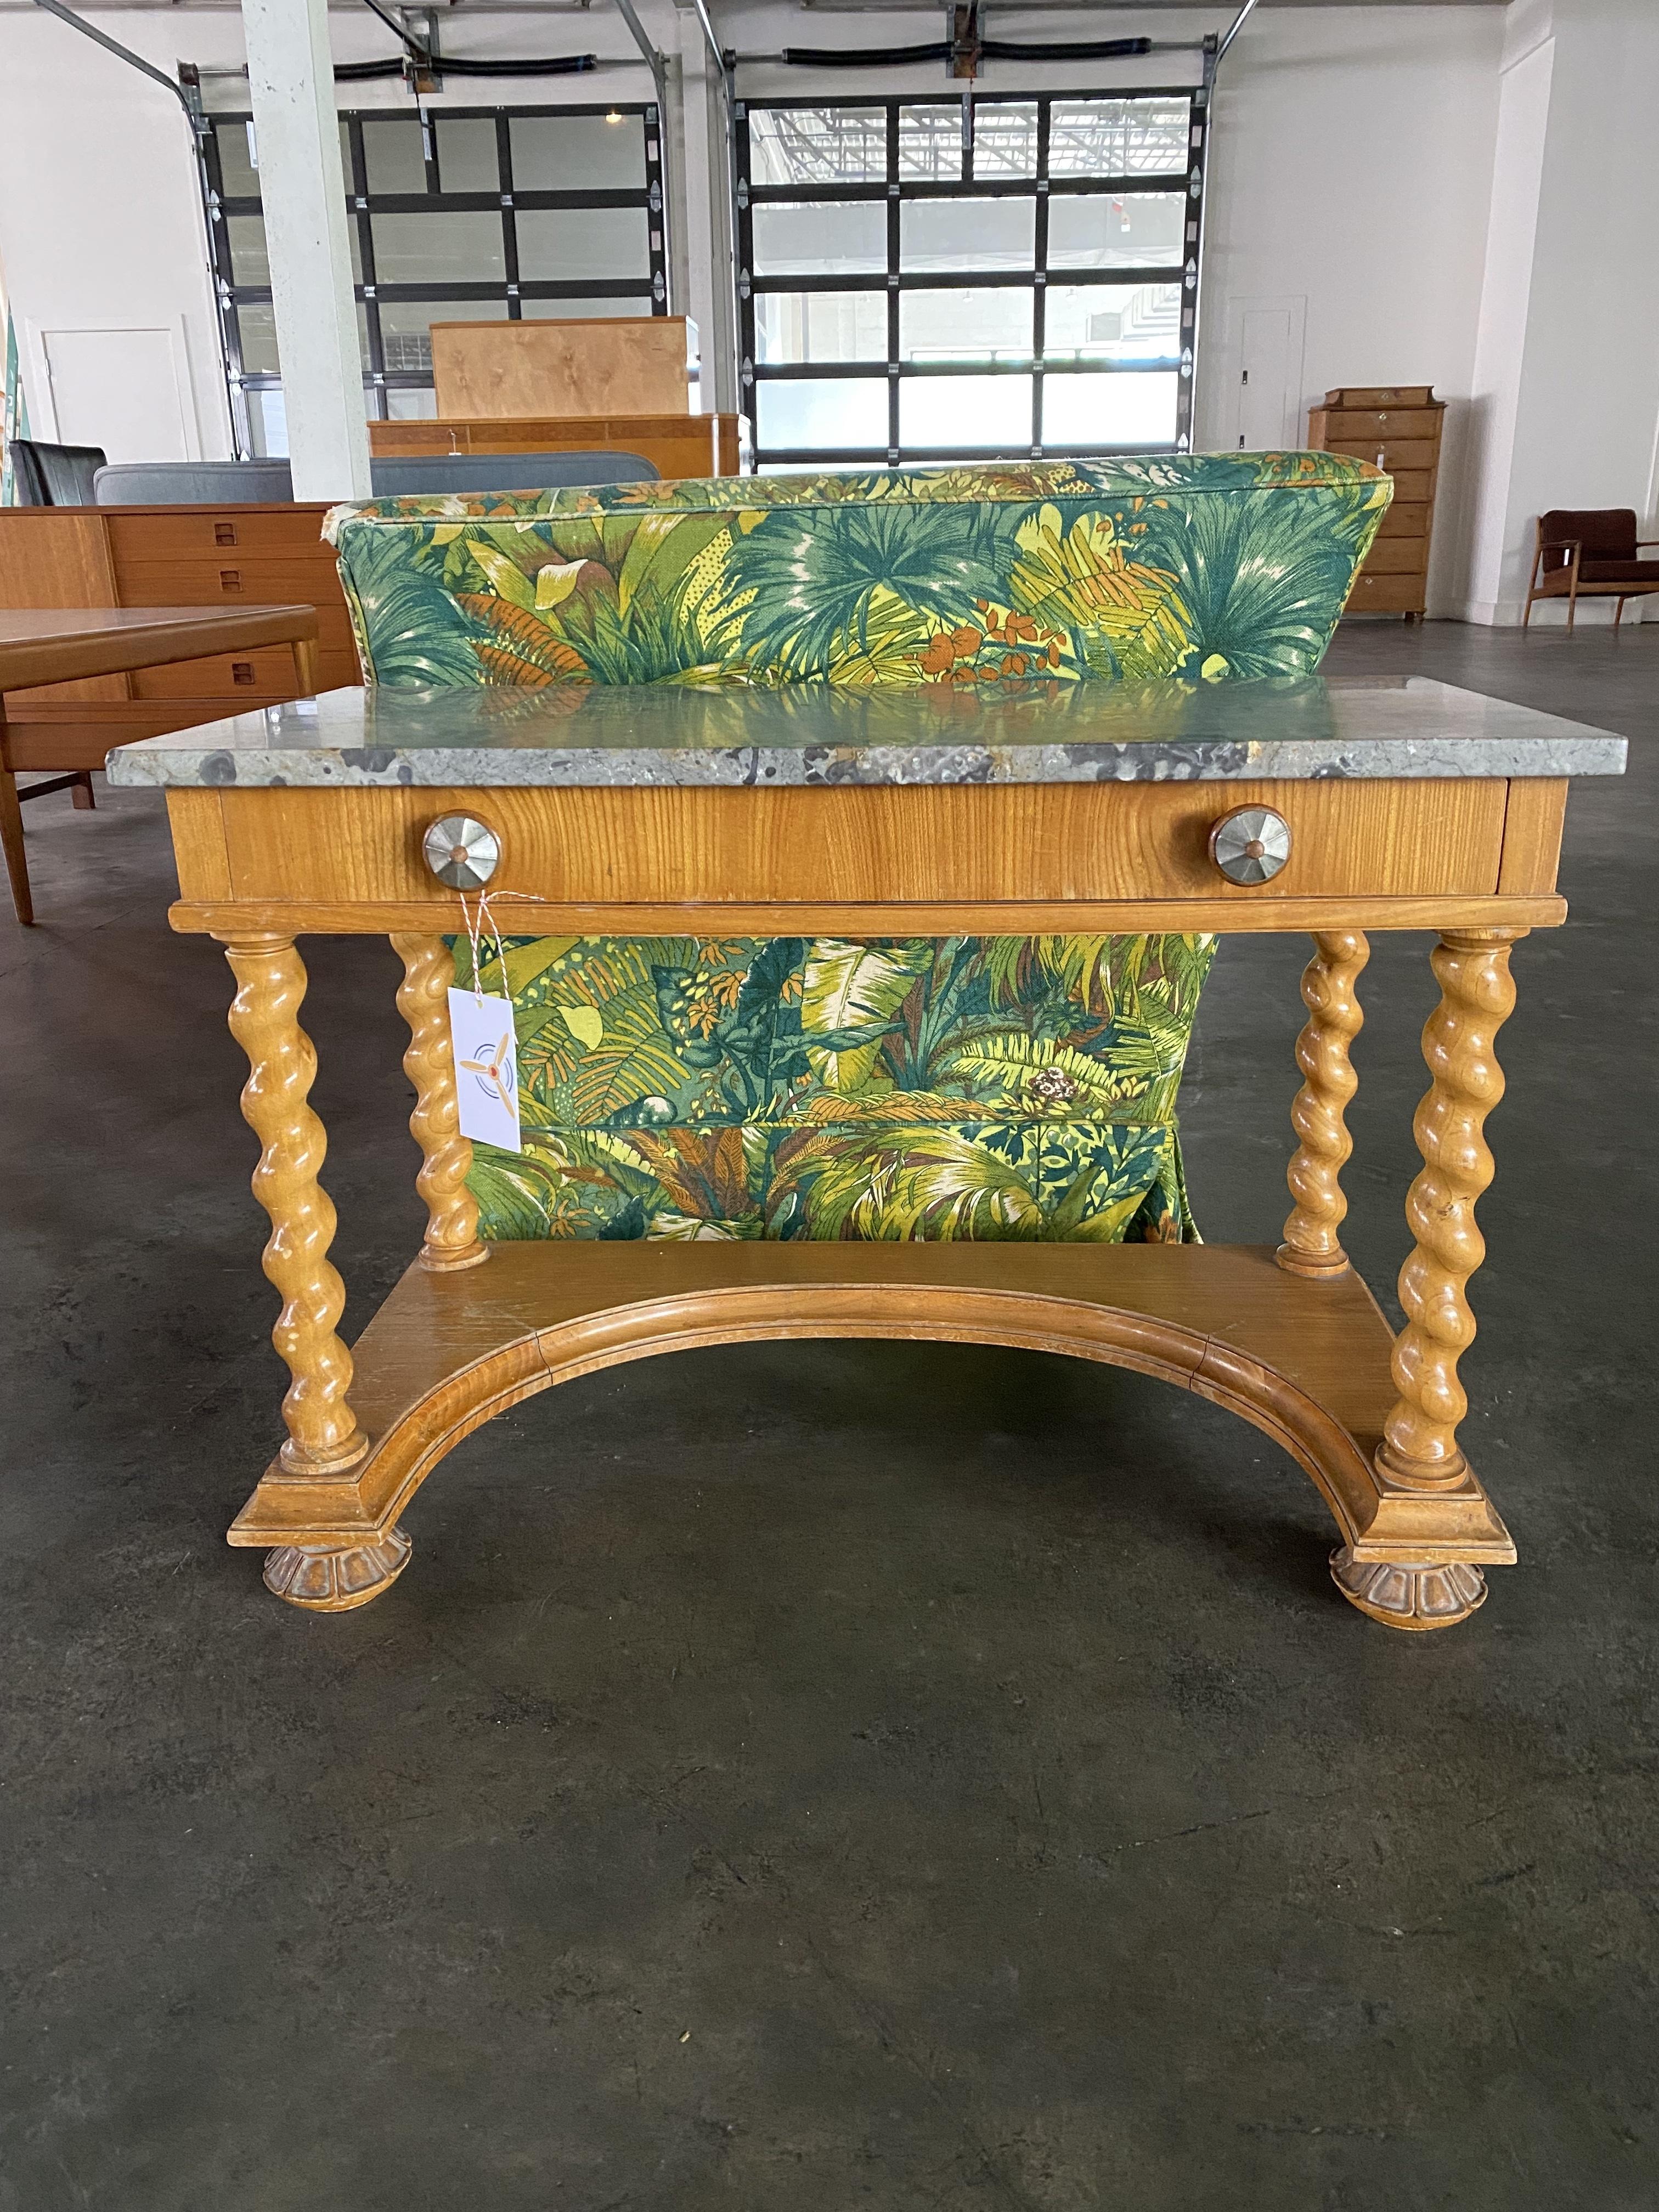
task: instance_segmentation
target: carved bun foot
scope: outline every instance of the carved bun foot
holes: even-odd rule
[[[1356,1562],[1346,1547],[1339,1547],[1330,1555],[1331,1574],[1340,1591],[1360,1611],[1387,1626],[1407,1632],[1424,1632],[1449,1626],[1466,1619],[1484,1602],[1487,1593],[1484,1574],[1478,1567],[1463,1562],[1438,1563]]]
[[[411,1540],[395,1524],[371,1543],[347,1547],[288,1547],[269,1552],[264,1571],[264,1584],[274,1595],[297,1607],[328,1613],[353,1609],[370,1602],[391,1585],[407,1565],[412,1551]]]

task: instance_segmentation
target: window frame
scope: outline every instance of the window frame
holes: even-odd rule
[[[878,99],[759,99],[735,103],[737,264],[743,405],[753,418],[756,466],[896,466],[945,461],[1073,458],[1191,450],[1208,123],[1207,88],[1200,84],[1066,92],[973,94],[974,116],[1000,105],[1036,107],[1036,155],[1032,178],[974,177],[977,130],[959,182],[903,178],[899,174],[901,111],[960,105],[951,94],[912,93]],[[1180,286],[1177,352],[1143,362],[1045,360],[1044,298],[1048,286],[1152,283]],[[1085,101],[1144,100],[1188,103],[1187,167],[1149,174],[1048,175],[1052,111]],[[827,108],[884,115],[886,174],[881,182],[756,185],[749,118],[754,112],[820,112]],[[1036,199],[1035,256],[1030,270],[904,271],[900,265],[901,210],[920,200]],[[1179,262],[1099,269],[1053,267],[1048,261],[1048,213],[1053,199],[1179,192],[1183,196],[1182,250]],[[900,350],[900,301],[908,290],[1030,289],[1033,296],[1033,343],[1030,360],[966,359],[934,364],[906,360]],[[757,207],[805,201],[837,204],[884,204],[887,210],[885,270],[838,276],[756,275],[752,218]],[[1029,376],[1033,392],[1030,444],[1008,451],[905,445],[900,438],[901,380],[989,375]],[[1048,377],[1077,374],[1135,374],[1177,373],[1176,434],[1171,442],[1085,445],[1042,441],[1043,388]],[[866,294],[884,290],[887,307],[887,356],[864,361],[762,364],[757,343],[756,299],[772,294]],[[761,384],[854,380],[886,381],[888,439],[885,447],[794,447],[763,444],[757,399]]]
[[[362,272],[353,296],[364,313],[369,362],[362,379],[370,420],[387,420],[389,394],[399,391],[434,389],[430,372],[386,368],[380,311],[382,304],[505,302],[507,321],[522,320],[526,300],[650,297],[653,316],[665,316],[669,309],[663,131],[655,101],[520,106],[433,106],[422,111],[428,130],[424,149],[428,189],[423,193],[370,193],[362,131],[364,124],[418,119],[409,111],[390,107],[339,110],[349,150],[345,211],[355,229]],[[574,191],[519,191],[513,182],[511,125],[516,119],[613,115],[642,118],[646,170],[644,186]],[[201,137],[198,167],[205,201],[234,438],[239,459],[255,454],[247,394],[283,388],[282,374],[245,368],[239,311],[242,305],[270,305],[271,287],[236,283],[230,251],[228,218],[263,213],[259,196],[225,194],[217,135],[220,128],[248,125],[252,115],[240,110],[210,112],[204,119],[213,127]],[[520,279],[517,213],[639,207],[647,212],[648,276],[568,280]],[[376,215],[452,212],[495,212],[503,226],[503,276],[499,280],[380,283],[376,278],[372,219]],[[445,192],[438,190],[436,125],[451,120],[489,120],[495,124],[499,191]]]

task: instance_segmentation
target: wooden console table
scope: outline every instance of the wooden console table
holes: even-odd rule
[[[245,605],[231,611],[197,608],[0,608],[0,832],[17,921],[27,926],[33,918],[19,801],[73,785],[77,803],[91,804],[90,770],[101,763],[102,747],[91,757],[70,759],[66,772],[19,791],[15,773],[40,764],[26,744],[15,746],[6,709],[6,694],[41,685],[78,682],[198,659],[204,654],[285,647],[291,653],[295,689],[302,694],[317,687],[319,617],[313,606]]]
[[[371,452],[378,458],[580,451],[628,452],[649,459],[665,480],[746,473],[751,459],[748,417],[732,413],[641,415],[614,412],[588,416],[431,418],[370,423]]]
[[[345,692],[121,749],[111,781],[167,787],[182,896],[173,925],[221,939],[238,984],[230,1023],[252,1065],[242,1107],[263,1147],[252,1187],[273,1224],[264,1267],[283,1302],[273,1336],[290,1371],[286,1441],[229,1530],[231,1544],[267,1550],[266,1583],[295,1604],[337,1611],[373,1600],[409,1560],[401,1516],[447,1451],[495,1413],[562,1380],[659,1352],[781,1337],[918,1337],[1024,1346],[1126,1366],[1192,1389],[1252,1421],[1308,1471],[1338,1525],[1334,1578],[1354,1606],[1395,1628],[1431,1630],[1467,1617],[1514,1546],[1461,1449],[1459,1358],[1475,1332],[1466,1289],[1484,1254],[1474,1209],[1493,1170],[1482,1126],[1504,1088],[1493,1041],[1513,1004],[1510,945],[1565,917],[1554,878],[1569,776],[1622,772],[1622,738],[1431,683],[1303,680],[1199,685],[999,687],[1004,696],[683,690]],[[460,906],[423,862],[424,830],[447,813],[479,816],[500,843],[490,895],[507,933],[944,935],[957,933],[1221,931],[1311,933],[1283,1246],[1000,1243],[478,1243],[445,1010]],[[319,1182],[325,1133],[307,1102],[316,1057],[298,1022],[306,981],[295,935],[386,933],[401,956],[428,1231],[422,1253],[350,1352],[336,1334],[345,1293],[328,1256],[336,1216]],[[1414,1246],[1399,1279],[1407,1323],[1397,1340],[1340,1247],[1342,1169],[1368,930],[1428,930],[1439,1000],[1423,1035],[1431,1084],[1414,1121],[1424,1164],[1405,1201]],[[1248,838],[1213,842],[1218,823],[1248,808]]]

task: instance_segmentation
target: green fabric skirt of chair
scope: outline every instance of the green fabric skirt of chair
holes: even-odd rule
[[[1177,1144],[1175,1103],[1196,1003],[1215,947],[1210,936],[972,938],[902,940],[541,938],[488,947],[477,981],[514,1003],[523,1152],[477,1146],[471,1182],[487,1238],[594,1237],[1179,1241],[1194,1240]],[[458,983],[473,981],[471,947],[456,939]]]

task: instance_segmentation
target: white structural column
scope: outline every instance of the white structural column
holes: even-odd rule
[[[342,501],[370,495],[369,454],[325,0],[243,0],[242,9],[264,214],[295,498]]]

